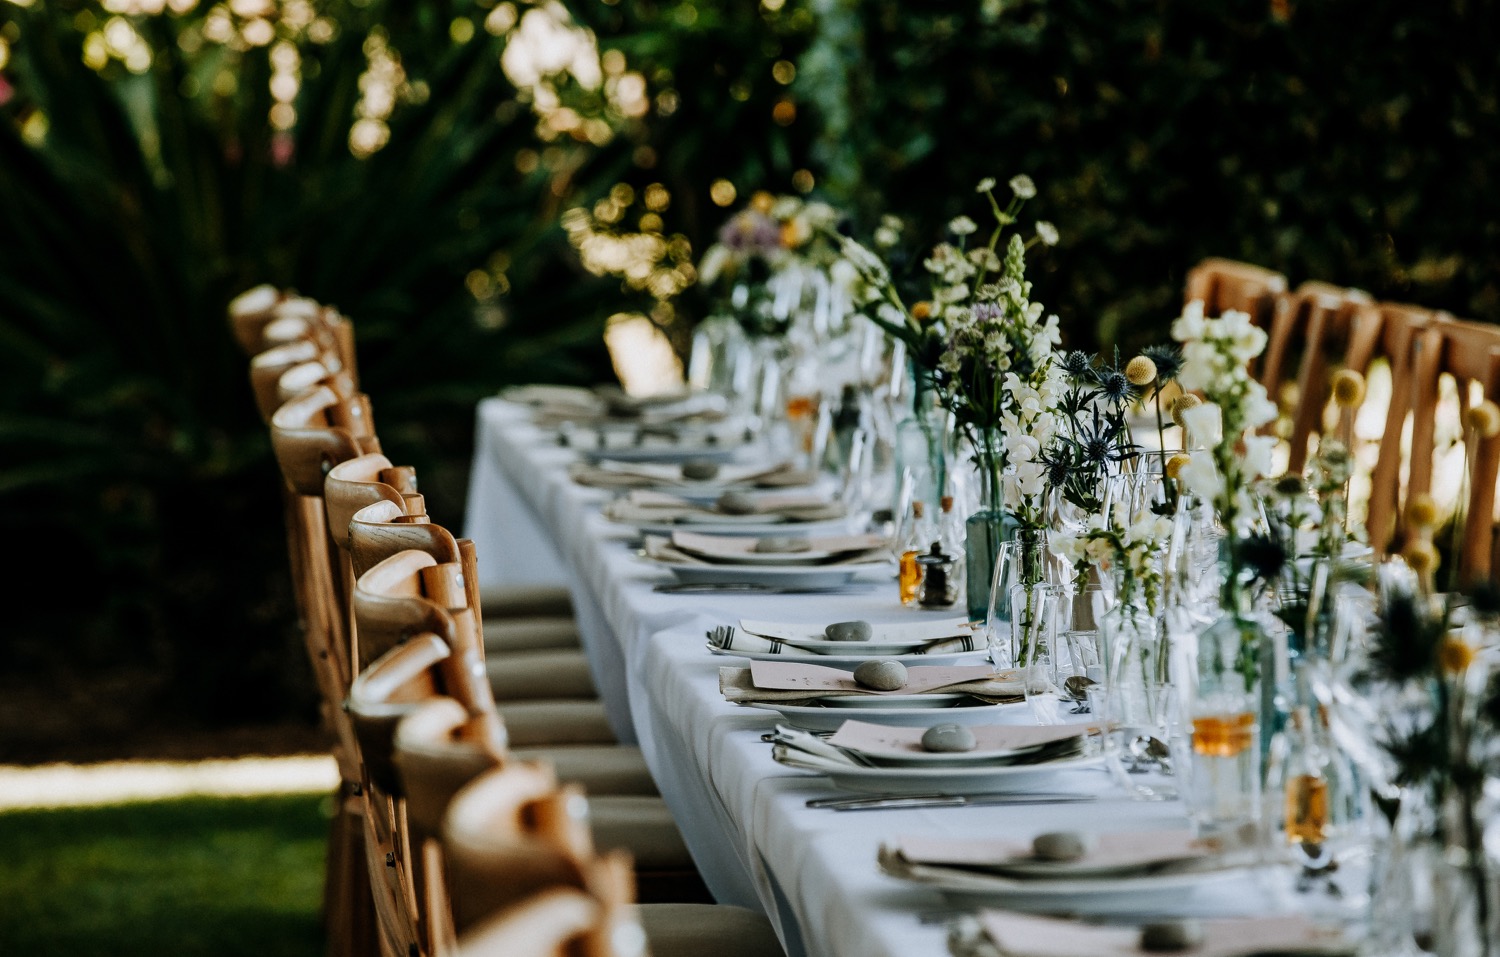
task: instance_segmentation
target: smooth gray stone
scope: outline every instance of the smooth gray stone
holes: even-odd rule
[[[719,511],[726,514],[742,515],[754,513],[757,509],[754,500],[742,492],[731,490],[723,493],[718,499],[716,504]]]
[[[868,621],[860,620],[853,620],[833,623],[825,627],[825,637],[831,641],[869,641],[873,635],[872,625]]]
[[[924,750],[930,752],[971,752],[977,745],[977,741],[972,731],[967,727],[952,723],[946,723],[933,726],[925,731],[921,739],[921,744]]]
[[[709,460],[688,460],[681,465],[681,474],[685,479],[697,481],[713,479],[720,473],[720,463]]]
[[[1149,923],[1142,927],[1140,945],[1142,950],[1152,952],[1167,952],[1180,951],[1196,947],[1203,942],[1204,934],[1201,924],[1197,920],[1186,918],[1175,920],[1168,920]]]
[[[1084,857],[1092,847],[1093,841],[1090,836],[1074,831],[1058,831],[1044,833],[1036,837],[1033,842],[1033,852],[1038,859],[1060,862],[1076,861]]]
[[[806,552],[811,550],[811,544],[804,538],[793,536],[767,536],[758,539],[751,550],[760,553],[791,553]]]
[[[874,659],[863,662],[855,669],[853,676],[857,684],[874,690],[887,691],[898,690],[906,685],[908,676],[906,668],[901,662],[887,659]]]

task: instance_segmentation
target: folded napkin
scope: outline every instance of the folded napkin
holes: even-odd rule
[[[581,387],[549,384],[526,384],[503,389],[498,395],[507,401],[527,406],[539,414],[559,416],[596,416],[606,412],[606,403],[590,389]]]
[[[1092,925],[1072,920],[990,909],[984,909],[977,916],[979,927],[992,946],[1006,957],[1131,957],[1151,953],[1141,946],[1142,929],[1137,926]],[[1257,917],[1214,918],[1198,921],[1204,939],[1198,945],[1177,952],[1192,957],[1248,957],[1252,955],[1326,955],[1355,953],[1355,945],[1339,928],[1320,925],[1299,914],[1275,914]]]
[[[857,688],[820,689],[810,693],[810,689],[762,688],[756,686],[750,667],[722,666],[719,670],[720,691],[730,703],[768,703],[801,704],[829,697],[860,696],[878,697],[889,694]],[[998,672],[982,678],[968,678],[945,685],[924,689],[923,693],[962,693],[990,703],[1008,703],[1024,699],[1023,684],[1013,672]],[[920,667],[908,671],[920,671]]]
[[[965,754],[975,756],[989,755],[997,759],[1043,756],[1052,757],[1063,751],[1077,753],[1085,737],[1094,729],[1083,725],[985,725],[968,726],[975,739],[975,748]],[[921,743],[927,728],[883,725],[847,719],[827,743],[877,760],[891,758],[903,759],[928,753]],[[1025,846],[1020,850],[1029,857],[1031,847]],[[1011,851],[1007,844],[998,853]]]
[[[769,638],[739,629],[735,629],[722,638],[716,638],[714,632],[709,632],[709,648],[719,653],[760,653],[767,654],[861,656],[881,657],[890,655],[890,644],[881,642],[841,642],[838,649],[809,649],[792,640]],[[902,655],[938,655],[983,650],[987,647],[983,638],[972,633],[930,640],[915,648],[901,650]]]

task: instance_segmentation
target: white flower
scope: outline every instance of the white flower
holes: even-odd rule
[[[1223,439],[1223,429],[1222,412],[1219,406],[1213,403],[1204,403],[1181,412],[1181,417],[1192,440],[1193,446],[1210,448],[1217,445]]]
[[[1038,221],[1035,225],[1036,235],[1042,244],[1048,246],[1054,246],[1059,242],[1060,238],[1059,232],[1053,224],[1047,221]]]
[[[1273,467],[1273,454],[1277,441],[1274,436],[1254,435],[1246,435],[1243,440],[1244,450],[1242,470],[1244,480],[1249,481],[1270,474]]]
[[[996,184],[996,180],[992,177],[986,177],[980,180],[976,188],[976,192],[981,194],[988,192],[994,188]]]
[[[1076,565],[1085,559],[1085,540],[1078,536],[1069,535],[1064,533],[1053,533],[1048,540],[1049,551],[1056,557],[1065,561],[1071,565]]]
[[[707,250],[700,263],[698,269],[699,281],[706,285],[712,285],[720,275],[730,258],[730,252],[726,247],[720,244],[714,244]]]
[[[1278,417],[1278,410],[1274,402],[1269,399],[1263,386],[1256,382],[1249,382],[1242,404],[1242,417],[1244,426],[1252,429],[1273,421]]]
[[[969,216],[960,215],[949,222],[948,227],[949,231],[958,236],[965,236],[970,235],[977,231],[977,225]]]
[[[1180,342],[1186,342],[1203,338],[1206,330],[1206,323],[1204,317],[1204,301],[1195,299],[1186,304],[1179,318],[1174,321],[1171,330],[1171,337]]]
[[[900,237],[898,231],[885,226],[878,227],[874,234],[874,241],[878,247],[890,247],[896,245],[899,241]]]
[[[1182,348],[1182,365],[1177,378],[1178,384],[1184,389],[1190,391],[1209,388],[1223,373],[1220,354],[1211,344],[1202,340],[1187,340]]]
[[[1037,190],[1031,178],[1024,174],[1010,178],[1009,186],[1016,197],[1020,199],[1025,200],[1035,197]]]
[[[1224,481],[1213,461],[1212,455],[1205,450],[1196,450],[1189,453],[1187,462],[1178,474],[1178,479],[1191,492],[1209,501],[1217,500],[1224,490]]]

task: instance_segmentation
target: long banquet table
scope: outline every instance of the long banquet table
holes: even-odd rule
[[[1186,815],[1179,801],[1131,801],[1098,770],[1061,772],[1047,788],[1097,793],[1092,803],[844,812],[807,808],[807,799],[838,794],[825,777],[778,764],[761,736],[775,727],[777,714],[726,703],[718,688],[718,668],[737,659],[714,655],[705,646],[706,629],[745,618],[823,622],[852,619],[897,621],[928,613],[901,608],[892,581],[875,579],[846,593],[769,595],[661,594],[651,589],[672,576],[636,557],[635,531],[608,522],[598,511],[613,493],[577,485],[566,472],[576,453],[531,423],[527,409],[494,397],[477,407],[476,448],[463,534],[476,541],[482,584],[566,584],[570,589],[590,667],[618,737],[638,744],[715,899],[756,909],[769,915],[790,957],[913,957],[948,954],[946,923],[936,917],[954,910],[935,890],[883,875],[875,862],[881,842],[902,835],[1029,838],[1042,830],[1089,829],[1104,821],[1117,830],[1186,827]],[[1281,897],[1248,877],[1194,890],[1189,903],[1194,914],[1256,913],[1288,906]]]

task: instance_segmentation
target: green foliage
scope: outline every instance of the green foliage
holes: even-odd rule
[[[201,798],[89,808],[14,811],[0,814],[0,844],[7,848],[8,865],[0,875],[0,952],[38,957],[109,954],[119,957],[276,955],[316,957],[326,952],[320,912],[328,822],[321,794],[278,797],[222,799]]]
[[[1120,0],[986,0],[978,3],[826,0],[827,20],[807,58],[830,66],[807,92],[825,123],[816,154],[835,202],[852,202],[868,224],[882,211],[908,218],[912,240],[929,245],[970,199],[973,182],[998,171],[1032,174],[1042,190],[1031,209],[1058,226],[1063,241],[1037,264],[1035,296],[1062,316],[1067,345],[1088,349],[1117,343],[1126,352],[1163,337],[1179,308],[1185,271],[1207,254],[1238,258],[1284,271],[1294,283],[1311,278],[1365,288],[1376,296],[1442,307],[1479,320],[1500,321],[1500,235],[1495,232],[1495,172],[1500,163],[1500,67],[1491,40],[1500,30],[1495,4],[1452,1],[1415,6],[1391,1],[1310,3],[1139,3]]]

